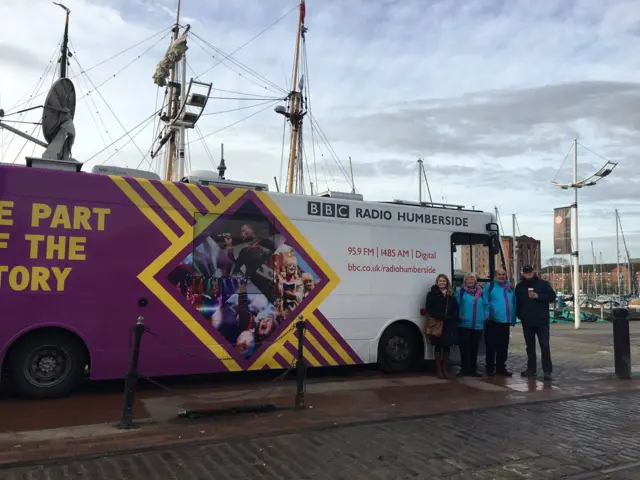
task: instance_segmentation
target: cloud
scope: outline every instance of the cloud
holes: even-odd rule
[[[624,136],[640,132],[640,83],[593,81],[584,81],[516,90],[479,92],[452,98],[418,100],[397,105],[393,108],[363,115],[347,116],[332,124],[331,136],[348,142],[366,143],[385,148],[392,147],[399,151],[427,155],[473,155],[494,158],[508,158],[525,154],[543,154],[564,149],[567,139],[579,134],[579,122],[587,122],[595,127],[608,129],[612,141],[619,140],[618,133]],[[379,132],[372,137],[371,131]]]
[[[423,157],[432,199],[493,211],[497,205],[507,232],[515,213],[522,233],[541,239],[545,255],[551,255],[553,207],[571,204],[572,194],[552,187],[550,181],[571,182],[572,140],[578,135],[579,177],[594,173],[607,160],[620,162],[613,175],[593,187],[580,190],[581,250],[589,250],[591,239],[611,262],[615,251],[615,207],[621,212],[630,251],[640,251],[633,225],[638,216],[640,101],[640,58],[635,51],[640,31],[640,11],[635,0],[535,2],[525,0],[351,1],[328,0],[308,3],[302,72],[311,91],[310,110],[303,127],[305,170],[315,189],[350,190],[348,158],[352,157],[356,188],[369,200],[418,199],[417,157]],[[212,169],[220,159],[220,144],[224,143],[229,177],[272,184],[274,176],[282,183],[287,163],[288,131],[283,132],[283,119],[272,110],[290,90],[297,18],[297,0],[229,2],[218,0],[207,2],[182,2],[181,23],[190,23],[187,77],[213,82],[212,97],[196,129],[189,130],[187,152],[191,169]],[[70,69],[79,97],[75,123],[78,135],[73,154],[92,165],[102,163],[163,170],[163,155],[142,160],[158,132],[144,122],[159,108],[166,92],[154,86],[150,76],[166,49],[175,13],[175,0],[65,0],[71,11],[70,33],[74,55]],[[38,89],[26,90],[37,83],[62,34],[65,13],[47,0],[2,0],[0,18],[8,19],[0,33],[0,71],[12,71],[3,77],[1,107],[10,113],[31,98],[35,106],[52,79],[49,73]],[[0,132],[0,157],[8,163],[40,150]],[[39,110],[13,119],[38,122]],[[18,124],[29,133],[33,126]],[[232,51],[234,61],[224,59]]]
[[[28,69],[41,69],[45,62],[33,52],[20,46],[4,42],[0,42],[0,62],[3,63],[11,64]]]

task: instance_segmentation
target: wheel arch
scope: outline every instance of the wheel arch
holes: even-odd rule
[[[56,333],[66,335],[78,342],[85,354],[85,360],[90,367],[91,363],[91,356],[87,341],[82,334],[71,327],[67,325],[55,324],[38,324],[40,325],[31,326],[22,330],[13,336],[0,353],[0,372],[5,372],[12,354],[22,341],[35,334],[39,334],[43,332],[48,332],[52,334]]]
[[[389,321],[381,328],[379,333],[375,339],[373,339],[374,345],[372,351],[375,356],[372,360],[373,363],[378,362],[381,348],[381,341],[385,333],[391,328],[399,325],[410,329],[416,337],[422,339],[418,343],[421,347],[416,354],[422,359],[424,358],[427,347],[426,339],[422,330],[423,326],[419,324],[418,320],[401,317]]]

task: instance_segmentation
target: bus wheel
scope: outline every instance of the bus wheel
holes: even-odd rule
[[[418,354],[418,344],[414,330],[407,325],[399,324],[394,324],[387,328],[383,334],[379,343],[378,360],[381,369],[385,372],[397,372],[409,370],[413,366]]]
[[[9,381],[13,392],[22,397],[39,398],[48,398],[65,396],[71,392],[83,378],[86,361],[86,355],[82,344],[70,334],[61,332],[41,331],[36,331],[24,337],[13,347],[9,359]]]

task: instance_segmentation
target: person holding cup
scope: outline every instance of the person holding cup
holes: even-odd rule
[[[527,265],[522,268],[522,279],[515,289],[516,305],[516,315],[521,320],[527,355],[527,369],[520,374],[524,377],[537,377],[536,336],[540,346],[542,361],[542,367],[545,381],[551,381],[552,369],[552,364],[550,348],[550,320],[549,305],[556,301],[556,293],[548,282],[537,277],[532,267]]]

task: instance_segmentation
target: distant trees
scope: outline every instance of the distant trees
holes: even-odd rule
[[[546,265],[552,267],[565,267],[570,265],[570,264],[569,260],[563,257],[551,257],[546,261]]]

